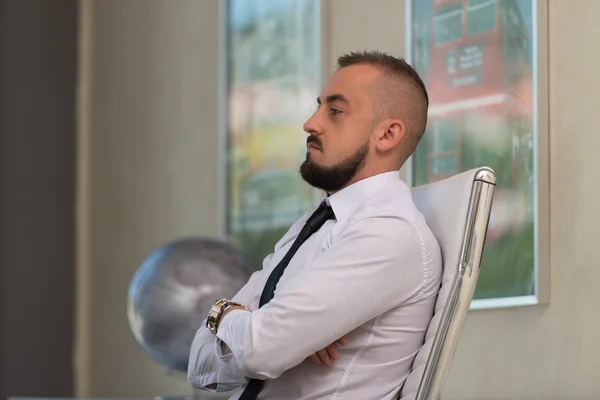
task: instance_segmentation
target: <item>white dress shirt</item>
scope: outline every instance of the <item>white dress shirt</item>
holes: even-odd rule
[[[398,172],[389,172],[359,181],[327,198],[337,219],[328,221],[302,245],[290,262],[279,282],[273,299],[259,309],[260,295],[271,272],[283,257],[314,210],[309,211],[295,223],[276,245],[273,253],[265,258],[262,270],[255,272],[233,299],[246,305],[250,311],[236,310],[229,312],[220,323],[216,337],[203,325],[198,331],[191,348],[188,378],[193,387],[202,388],[216,385],[216,391],[238,390],[230,399],[238,399],[250,377],[266,380],[258,400],[288,400],[339,399],[382,400],[395,399],[410,370],[413,359],[424,340],[425,333],[432,316],[442,274],[440,247],[413,202],[410,189],[399,177]],[[350,343],[338,346],[340,356],[330,369],[323,365],[316,365],[307,357],[347,334]],[[230,350],[223,355],[219,341],[224,342]]]

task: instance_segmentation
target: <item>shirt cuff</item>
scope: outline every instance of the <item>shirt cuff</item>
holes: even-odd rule
[[[248,319],[251,315],[251,312],[243,310],[233,310],[226,314],[224,318],[220,321],[216,336],[218,338],[215,342],[217,347],[216,350],[217,354],[221,359],[222,361],[227,362],[233,357],[239,358],[241,354],[243,334],[244,334],[244,328]],[[222,352],[221,342],[225,343],[228,349],[224,352]]]
[[[215,344],[215,352],[222,362],[229,362],[232,357],[232,354],[228,347],[221,339],[217,338],[216,337]],[[226,351],[223,351],[223,347],[225,347]]]

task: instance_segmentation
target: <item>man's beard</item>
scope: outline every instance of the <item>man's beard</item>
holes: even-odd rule
[[[316,188],[321,189],[327,192],[333,192],[338,191],[346,186],[351,179],[364,167],[365,160],[367,156],[369,148],[369,142],[367,141],[351,156],[339,163],[331,166],[323,166],[316,163],[310,158],[310,153],[307,153],[306,159],[300,167],[300,173],[303,179],[312,186]]]

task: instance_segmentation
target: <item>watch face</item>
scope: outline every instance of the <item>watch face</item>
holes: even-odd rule
[[[218,319],[222,312],[224,304],[229,300],[225,299],[221,299],[216,302],[210,309],[209,314],[207,318],[207,327],[212,333],[216,334],[217,323]]]
[[[207,318],[207,328],[212,332],[216,334],[217,320],[216,315],[217,317],[218,313],[216,314],[212,312],[212,309],[211,312]]]
[[[207,326],[211,331],[215,331],[216,327],[215,321],[211,319],[207,321]]]

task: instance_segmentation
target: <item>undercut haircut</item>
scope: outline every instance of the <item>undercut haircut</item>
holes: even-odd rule
[[[366,51],[359,52],[351,52],[338,57],[338,69],[353,65],[364,64],[370,65],[380,68],[383,75],[369,88],[372,94],[374,108],[374,124],[386,118],[398,119],[402,120],[406,126],[408,137],[408,145],[406,159],[413,153],[424,133],[426,128],[429,99],[426,87],[416,70],[403,59],[378,51]]]

